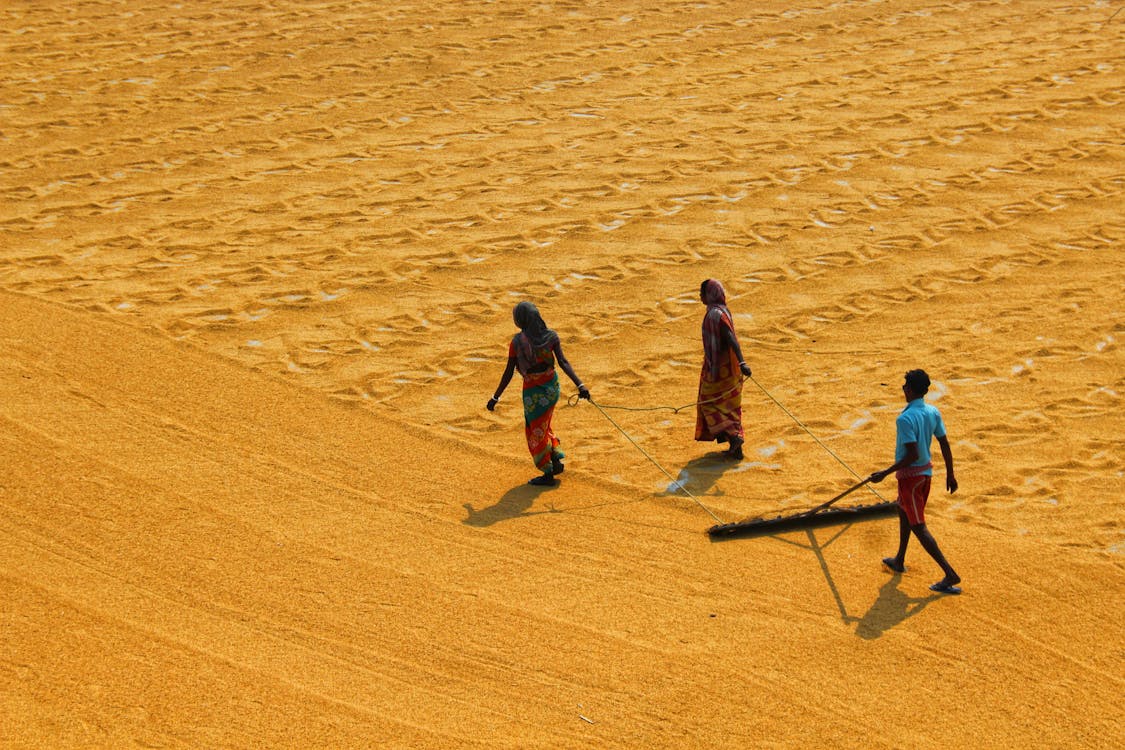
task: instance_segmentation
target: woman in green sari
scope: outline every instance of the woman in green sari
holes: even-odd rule
[[[531,480],[529,484],[547,486],[557,485],[556,476],[564,471],[563,453],[559,448],[560,442],[553,431],[551,421],[560,393],[559,381],[555,367],[556,362],[578,388],[580,398],[590,399],[590,392],[578,377],[563,353],[558,333],[547,327],[536,307],[532,303],[523,301],[513,309],[514,322],[522,330],[509,341],[507,364],[496,392],[486,406],[492,412],[517,369],[523,378],[522,398],[525,418],[525,433],[529,451],[541,475]]]

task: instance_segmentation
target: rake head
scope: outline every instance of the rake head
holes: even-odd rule
[[[707,530],[712,538],[720,539],[768,535],[795,530],[842,524],[847,524],[882,517],[897,515],[898,504],[894,502],[885,502],[876,504],[843,508],[830,508],[817,512],[807,512],[789,516],[780,516],[770,519],[749,519],[740,522],[716,525]]]

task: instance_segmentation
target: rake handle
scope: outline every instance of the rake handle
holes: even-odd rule
[[[827,508],[848,495],[864,486],[870,482],[872,478],[868,477],[857,483],[826,502],[808,511],[804,515],[813,515]]]

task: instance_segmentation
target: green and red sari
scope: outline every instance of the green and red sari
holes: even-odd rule
[[[525,434],[529,451],[538,469],[545,473],[552,473],[554,461],[561,461],[565,456],[559,449],[560,441],[553,432],[552,421],[555,408],[560,395],[560,384],[554,365],[553,346],[557,339],[552,336],[545,346],[533,346],[524,332],[513,337],[509,347],[509,357],[516,357],[517,366],[523,378],[522,398],[525,418]]]

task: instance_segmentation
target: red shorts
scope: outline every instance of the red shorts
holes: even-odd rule
[[[914,526],[925,523],[924,512],[930,490],[932,477],[928,475],[917,475],[915,476],[898,476],[898,503],[906,515],[910,525]]]

